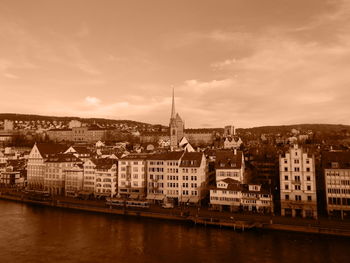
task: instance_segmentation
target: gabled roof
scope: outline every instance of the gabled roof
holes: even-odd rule
[[[83,161],[72,154],[70,153],[62,154],[64,153],[57,153],[59,154],[54,154],[49,156],[45,162],[53,162],[57,163],[68,162],[80,162],[82,163]]]
[[[218,151],[216,154],[215,168],[218,169],[240,169],[242,165],[243,154],[241,151],[237,151],[237,155],[236,153],[235,155],[233,151]]]
[[[36,145],[42,157],[48,157],[48,156],[53,154],[62,153],[69,148],[67,146],[62,144],[44,143],[36,143]]]
[[[200,167],[202,159],[204,154],[201,152],[185,152],[182,158],[181,159],[180,167]]]
[[[94,168],[99,169],[111,169],[114,164],[117,164],[117,161],[115,159],[105,158],[101,158],[97,159],[92,159],[92,162],[97,166]]]
[[[84,146],[72,146],[73,149],[79,154],[91,154],[90,150],[86,147]]]
[[[182,151],[178,151],[180,152],[170,152],[155,154],[150,155],[147,159],[150,160],[179,160],[182,156],[185,153]]]
[[[138,153],[134,154],[130,154],[120,159],[125,160],[143,160],[147,159],[150,155],[150,154],[141,153]]]

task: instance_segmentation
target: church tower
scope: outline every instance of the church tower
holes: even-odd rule
[[[178,147],[180,141],[184,136],[184,123],[178,113],[176,113],[175,108],[174,88],[173,87],[172,101],[172,105],[170,121],[169,127],[170,133],[170,146],[171,150],[176,150]]]

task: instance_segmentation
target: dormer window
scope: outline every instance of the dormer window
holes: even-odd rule
[[[333,162],[332,161],[331,166],[333,169],[338,169],[339,167],[339,163],[337,162]]]

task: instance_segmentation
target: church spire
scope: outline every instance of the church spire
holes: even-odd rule
[[[172,108],[171,115],[171,119],[174,119],[176,116],[175,107],[174,92],[174,88],[173,86],[172,101]]]

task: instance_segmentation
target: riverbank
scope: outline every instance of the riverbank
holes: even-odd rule
[[[230,217],[224,217],[214,212],[206,214],[202,211],[196,214],[189,214],[183,211],[172,209],[164,209],[155,211],[155,209],[136,209],[114,208],[110,206],[102,206],[89,201],[69,200],[49,200],[45,201],[35,200],[31,200],[24,196],[17,196],[5,194],[0,194],[0,199],[24,203],[28,204],[44,206],[63,209],[71,209],[81,211],[97,213],[110,214],[122,216],[128,216],[150,218],[164,220],[169,220],[198,225],[230,228],[239,231],[243,231],[257,229],[279,231],[299,232],[302,233],[328,235],[350,237],[350,224],[338,224],[332,221],[325,222],[299,221],[291,219],[287,219],[278,217],[272,217],[267,222],[266,218],[260,217],[254,218],[243,215],[236,214]]]

